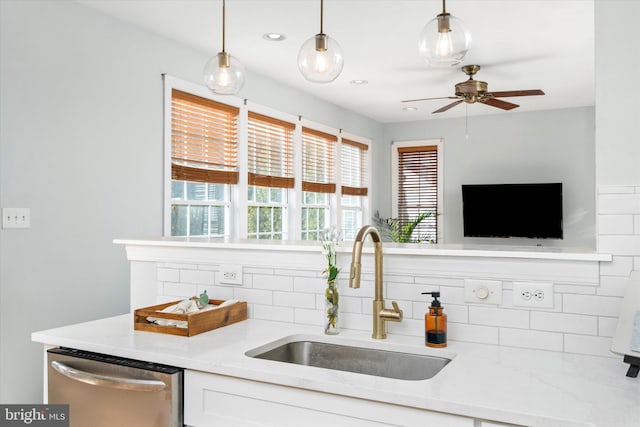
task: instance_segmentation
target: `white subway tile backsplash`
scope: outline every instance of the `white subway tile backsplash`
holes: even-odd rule
[[[597,335],[598,330],[597,317],[593,316],[582,315],[563,313],[539,312],[531,312],[531,329],[538,330],[542,330],[556,332]]]
[[[457,323],[453,322],[448,322],[447,333],[447,339],[452,340],[470,342],[489,344],[499,344],[499,328],[488,326],[482,326],[470,324]]]
[[[599,194],[634,194],[634,186],[614,185],[601,185],[598,189]]]
[[[189,298],[197,294],[197,285],[193,284],[173,283],[164,283],[163,291],[165,296],[172,296],[184,298]]]
[[[563,351],[563,334],[559,333],[538,331],[522,329],[500,328],[499,335],[500,345],[536,349],[559,351]]]
[[[289,292],[273,291],[273,301],[274,305],[279,306],[294,307],[307,308],[311,309],[316,308],[316,295],[311,293],[301,293]]]
[[[627,286],[629,281],[627,276],[601,276],[601,286],[597,290],[597,295],[609,296],[613,296],[624,297]]]
[[[322,326],[323,325],[324,317],[324,310],[317,310],[298,308],[294,308],[294,323]],[[343,316],[340,312],[340,318]]]
[[[604,337],[580,335],[574,335],[566,334],[564,342],[564,351],[571,353],[587,354],[591,355],[611,357],[620,357],[611,352],[610,350],[612,339],[608,337]]]
[[[592,295],[596,295],[597,286],[572,285],[554,284],[554,292],[557,294],[575,294]]]
[[[421,295],[422,292],[438,291],[438,288],[430,285],[418,285],[413,283],[407,284],[405,283],[385,282],[386,294],[385,298],[392,299],[396,299],[415,300],[424,298],[430,296]]]
[[[205,271],[189,269],[180,269],[180,282],[185,283],[197,284],[208,285],[214,285],[214,271]]]
[[[640,194],[634,194],[602,194],[598,197],[599,203],[599,215],[614,214],[640,214]]]
[[[440,289],[440,301],[444,304],[464,304],[465,292],[463,287],[459,287],[441,286]],[[420,297],[424,298],[430,303],[431,299],[431,295],[420,295]]]
[[[340,312],[354,313],[358,313],[358,314],[362,313],[362,298],[353,297],[347,296],[340,296],[339,302]],[[317,307],[320,308],[322,307]]]
[[[633,234],[634,225],[633,220],[633,215],[630,214],[626,215],[600,215],[598,223],[598,232],[602,235],[618,235]]]
[[[497,326],[517,328],[529,328],[529,311],[525,310],[515,310],[481,306],[473,305],[469,305],[469,322],[473,324],[492,326]]]
[[[372,331],[372,317],[367,315],[362,314],[350,313],[340,313],[339,317],[339,321],[340,327],[351,329],[363,330],[368,331]]]
[[[293,277],[293,292],[312,293],[323,293],[327,286],[326,278],[299,277]],[[338,282],[340,287],[340,280],[339,282]]]
[[[238,288],[233,288],[234,294],[234,298],[243,301],[254,304],[273,305],[273,292],[269,290],[250,289]]]
[[[165,282],[179,282],[180,280],[179,270],[175,269],[165,268],[157,268],[157,275],[158,281]]]
[[[583,314],[595,316],[606,316],[617,317],[620,311],[622,299],[615,297],[599,296],[583,295],[565,294],[563,297],[564,312],[568,313]]]
[[[605,317],[598,317],[598,335],[605,337],[612,337],[615,335],[617,324],[617,318]]]
[[[290,322],[290,323],[294,321],[294,308],[288,307],[280,307],[268,305],[253,304],[253,317],[258,319],[278,321],[285,322]]]
[[[440,277],[420,276],[416,276],[413,281],[417,284],[421,284],[437,286],[458,287],[464,287],[464,278]]]
[[[425,336],[424,321],[420,321],[415,319],[409,319],[405,318],[402,322],[387,322],[388,334],[396,334],[414,336],[419,337],[420,342],[424,342]],[[372,327],[371,323],[369,327]]]
[[[293,291],[294,287],[294,278],[289,276],[269,275],[253,275],[253,288],[258,289],[265,289],[283,291]]]
[[[620,236],[612,235],[601,236],[599,238],[599,250],[600,252],[616,254],[616,255],[635,256],[640,255],[640,235],[624,235]]]
[[[318,269],[317,271],[306,270],[286,269],[275,269],[273,274],[277,275],[286,276],[301,277],[305,277],[314,278],[322,276],[322,270]]]
[[[633,257],[629,256],[613,256],[611,262],[601,263],[600,268],[600,276],[628,276],[633,268]]]

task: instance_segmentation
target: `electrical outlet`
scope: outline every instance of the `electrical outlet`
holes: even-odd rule
[[[465,279],[465,302],[485,304],[494,304],[498,305],[502,303],[502,282],[500,281]]]
[[[30,208],[2,208],[2,228],[6,229],[13,228],[30,228]]]
[[[227,284],[242,285],[243,279],[242,265],[222,265],[220,269],[220,284]]]
[[[543,282],[514,282],[513,289],[514,306],[541,308],[553,308],[554,302],[553,283]]]

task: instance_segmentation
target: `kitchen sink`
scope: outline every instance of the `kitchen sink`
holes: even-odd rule
[[[254,358],[322,368],[390,378],[405,380],[425,380],[433,377],[449,363],[452,359],[424,354],[367,347],[351,344],[347,345],[322,341],[307,337],[299,338],[289,337],[247,352],[246,355]]]

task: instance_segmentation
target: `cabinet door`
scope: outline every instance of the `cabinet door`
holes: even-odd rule
[[[315,427],[338,426],[342,427],[391,426],[423,427],[427,425],[454,427],[474,427],[474,420],[471,418],[392,405],[365,400],[294,388],[227,377],[194,371],[185,371],[184,405],[185,409],[184,420],[185,424],[197,427],[215,426],[244,427],[266,426],[281,427]]]

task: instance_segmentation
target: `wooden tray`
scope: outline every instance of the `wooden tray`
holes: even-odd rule
[[[203,310],[197,312],[185,314],[162,313],[160,310],[180,302],[181,300],[138,309],[134,311],[134,330],[163,333],[190,337],[205,332],[247,319],[247,303],[243,301],[220,308],[215,309]],[[175,326],[164,326],[149,322],[146,317],[187,321],[187,328],[182,328]],[[225,300],[219,300],[211,299],[209,304],[218,305],[222,304]]]

